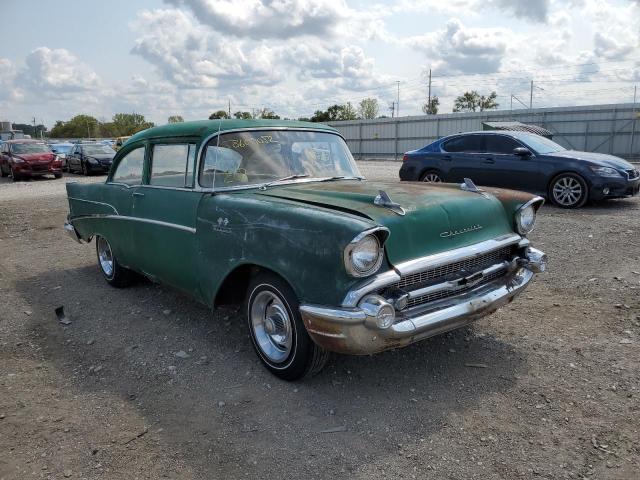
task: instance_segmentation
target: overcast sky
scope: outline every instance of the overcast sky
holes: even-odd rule
[[[307,116],[332,104],[350,101],[356,105],[364,97],[378,97],[382,115],[397,95],[396,81],[400,81],[400,115],[419,114],[427,95],[425,71],[433,70],[433,93],[441,98],[441,112],[451,112],[454,96],[473,88],[484,94],[496,89],[501,108],[509,108],[514,93],[514,109],[529,103],[530,79],[535,80],[534,106],[632,102],[634,81],[640,83],[640,0],[400,0],[396,1],[290,0],[74,0],[43,1],[2,0],[2,45],[0,49],[0,118],[23,124],[33,119],[51,126],[55,120],[64,120],[83,112],[107,121],[115,112],[137,112],[158,123],[165,123],[168,115],[181,115],[187,120],[205,118],[214,110],[225,109],[230,99],[232,111],[268,107],[287,117]]]

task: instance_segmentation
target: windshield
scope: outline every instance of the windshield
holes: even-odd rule
[[[115,155],[115,151],[109,146],[105,145],[87,145],[82,147],[84,155],[108,154]]]
[[[539,154],[545,154],[557,152],[566,150],[565,148],[554,142],[544,137],[538,135],[528,134],[517,135],[517,138],[524,142],[528,147],[534,151]]]
[[[50,153],[51,151],[49,147],[45,144],[33,143],[17,143],[12,145],[12,152],[16,154],[21,154],[44,153]]]
[[[289,177],[305,177],[305,180],[332,177],[362,177],[359,172],[344,140],[339,135],[317,131],[273,130],[262,130],[227,133],[221,134],[219,138],[213,138],[206,147],[204,158],[200,166],[199,182],[202,187],[217,188],[248,186],[257,186]]]

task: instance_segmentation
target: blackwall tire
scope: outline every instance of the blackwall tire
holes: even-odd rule
[[[309,336],[301,318],[298,299],[289,285],[277,275],[270,273],[260,273],[250,281],[244,305],[248,328],[253,347],[264,366],[274,375],[284,380],[293,381],[319,373],[329,359],[330,353],[316,345]]]

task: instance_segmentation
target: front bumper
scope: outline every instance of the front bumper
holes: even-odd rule
[[[366,311],[359,307],[342,307],[336,308],[314,305],[301,305],[300,311],[308,333],[319,346],[331,351],[348,354],[370,354],[407,345],[447,331],[459,328],[490,314],[509,302],[525,289],[536,273],[543,270],[546,263],[546,256],[538,250],[527,248],[525,256],[514,260],[512,264],[503,276],[458,295],[428,303],[417,308],[408,309],[408,313],[398,312],[394,322],[389,328],[378,328],[374,319],[368,316]]]
[[[594,201],[598,201],[610,198],[620,198],[634,196],[640,194],[640,177],[632,179],[618,178],[607,178],[597,177],[592,183],[590,191],[590,200]]]

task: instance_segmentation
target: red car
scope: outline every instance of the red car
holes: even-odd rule
[[[11,175],[14,182],[23,178],[29,178],[37,176],[52,175],[56,178],[62,178],[62,161],[51,150],[47,145],[36,140],[10,140],[3,143],[0,148],[0,175],[3,177]]]

